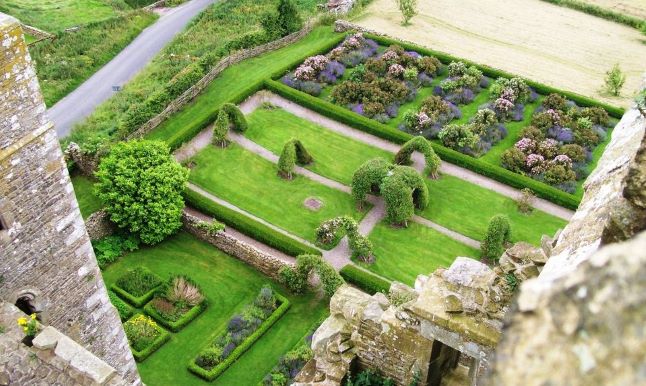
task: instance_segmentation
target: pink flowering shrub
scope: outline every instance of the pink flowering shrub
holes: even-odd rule
[[[560,113],[556,110],[552,109],[548,109],[546,112],[546,113],[551,119],[554,126],[557,126],[561,124],[561,117]]]
[[[388,69],[388,75],[394,77],[400,77],[405,72],[405,68],[402,66],[398,64],[392,64]]]
[[[508,113],[514,108],[514,103],[509,100],[502,97],[499,98],[494,101],[494,108],[499,112],[503,114],[507,114]]]
[[[351,50],[359,48],[365,43],[365,39],[361,33],[357,33],[347,39],[343,42],[342,47],[344,47]]]
[[[524,153],[529,153],[535,150],[536,148],[536,142],[533,140],[529,138],[522,138],[522,139],[517,142],[516,141],[515,147]]]
[[[572,166],[572,160],[568,156],[564,154],[559,154],[561,155],[557,155],[553,160],[554,163],[559,164],[560,164],[569,168],[573,167]]]
[[[547,138],[538,144],[538,152],[547,158],[553,158],[558,153],[559,143],[555,140],[551,138]]]
[[[311,66],[305,65],[300,65],[296,70],[294,74],[294,75],[298,80],[305,81],[310,81],[314,79],[316,75],[316,71]]]
[[[381,57],[382,60],[387,61],[394,61],[398,60],[399,57],[397,53],[391,50],[389,50],[385,52],[384,53]]]
[[[319,72],[324,70],[329,62],[329,59],[323,55],[317,55],[308,58],[304,61],[303,66],[308,66],[314,69],[314,71]]]

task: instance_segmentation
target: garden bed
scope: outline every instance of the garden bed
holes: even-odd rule
[[[209,346],[202,351],[188,366],[189,370],[198,376],[208,381],[213,381],[225,371],[241,356],[286,313],[290,306],[290,302],[280,294],[276,293],[269,287],[264,287],[253,302],[244,309],[242,315],[237,315],[230,319],[227,327],[227,331],[218,335]]]
[[[124,329],[129,342],[132,353],[137,362],[142,362],[167,342],[170,338],[171,334],[159,326],[151,319],[139,313],[124,323]]]
[[[162,280],[156,275],[144,267],[137,267],[122,275],[110,288],[123,299],[127,301],[136,308],[140,308],[150,300],[153,296],[158,287],[162,284]]]
[[[207,307],[207,299],[203,296],[199,287],[191,280],[184,276],[174,276],[163,286],[156,291],[154,296],[150,302],[148,302],[144,308],[144,312],[151,317],[158,323],[173,332],[178,332],[192,321],[204,311]]]

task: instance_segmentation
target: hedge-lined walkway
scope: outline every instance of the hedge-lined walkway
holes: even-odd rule
[[[287,111],[296,116],[310,121],[343,135],[381,149],[394,153],[398,151],[401,146],[338,122],[297,104],[273,93],[264,92],[255,95],[243,102],[240,107],[243,112],[252,111],[264,102],[268,102]],[[520,190],[516,189],[504,184],[461,167],[446,162],[442,162],[441,172],[475,184],[515,200],[520,194]],[[540,198],[536,198],[534,207],[557,217],[569,221],[574,212],[570,210]],[[421,171],[424,166],[424,158],[417,152],[412,155],[414,166]]]

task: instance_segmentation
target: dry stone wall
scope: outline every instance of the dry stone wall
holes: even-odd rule
[[[88,235],[91,240],[98,240],[114,233],[117,229],[116,225],[110,221],[108,213],[103,209],[91,214],[85,221],[85,224]]]
[[[48,118],[36,75],[24,41],[20,24],[13,18],[0,13],[0,150],[0,277],[0,298],[12,303],[21,297],[27,300],[45,323],[53,326],[111,365],[131,383],[138,384],[140,379],[116,310],[110,303],[78,206],[55,131]]]

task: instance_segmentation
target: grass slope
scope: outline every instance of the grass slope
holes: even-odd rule
[[[448,175],[443,175],[437,180],[427,180],[430,194],[430,205],[420,213],[421,216],[477,240],[482,240],[486,231],[490,218],[497,214],[503,214],[509,217],[511,225],[513,241],[526,241],[536,245],[539,244],[541,235],[546,234],[552,236],[559,228],[563,228],[567,223],[566,221],[536,209],[529,215],[518,212],[515,201],[493,191]]]
[[[357,211],[350,195],[297,175],[290,181],[280,178],[277,174],[277,169],[274,164],[235,144],[231,144],[226,149],[210,146],[203,150],[192,159],[197,165],[192,169],[189,180],[215,195],[265,220],[309,241],[315,242],[315,230],[322,221],[341,215],[350,215],[359,220],[364,214]],[[323,207],[316,212],[308,210],[302,203],[309,197],[315,197],[323,202]]]
[[[315,298],[312,294],[293,296],[260,273],[242,262],[194,238],[186,233],[182,232],[153,247],[142,249],[129,254],[107,268],[102,275],[108,287],[128,270],[138,266],[145,266],[165,279],[175,274],[187,274],[199,284],[209,301],[209,306],[206,311],[181,331],[173,335],[170,341],[142,363],[137,366],[144,382],[150,385],[254,385],[261,381],[277,360],[307,333],[311,325],[327,312],[327,302]],[[213,383],[206,382],[189,373],[186,367],[188,363],[208,341],[213,333],[224,328],[229,318],[254,299],[263,284],[270,284],[289,298],[293,307],[261,339],[220,377]]]
[[[79,175],[74,175],[71,179],[74,188],[74,192],[76,196],[83,219],[85,219],[91,214],[101,209],[103,205],[99,198],[94,193],[94,181],[87,177]]]
[[[432,229],[414,222],[409,222],[408,228],[395,228],[382,221],[374,228],[369,237],[374,246],[376,262],[369,265],[359,263],[364,267],[384,277],[402,282],[412,286],[418,274],[429,274],[439,267],[447,267],[459,256],[479,258],[480,252]]]
[[[380,157],[392,162],[394,156],[386,151],[376,148],[326,129],[307,120],[298,117],[280,108],[272,109],[260,108],[248,115],[249,129],[245,132],[245,136],[280,156],[284,144],[292,138],[299,139],[314,159],[314,163],[306,167],[321,175],[350,186],[353,173],[367,160]]]

